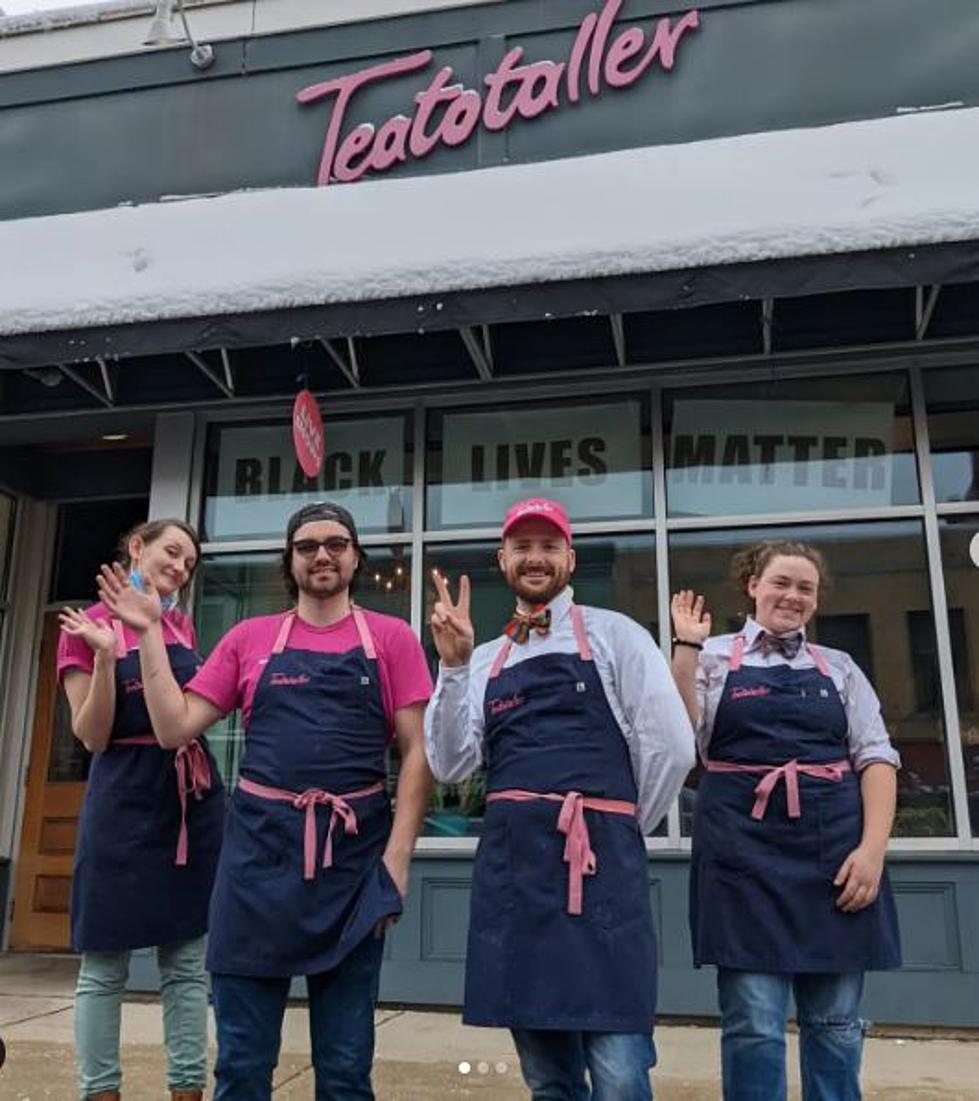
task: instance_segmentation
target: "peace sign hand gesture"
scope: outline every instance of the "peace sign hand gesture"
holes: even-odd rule
[[[432,575],[438,598],[434,606],[430,622],[433,639],[443,665],[447,667],[458,667],[468,663],[474,648],[474,630],[470,617],[470,583],[467,575],[460,577],[458,601],[452,601],[446,579],[434,569]]]

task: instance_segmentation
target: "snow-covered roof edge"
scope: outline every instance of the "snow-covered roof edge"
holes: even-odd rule
[[[354,185],[250,192],[0,223],[0,255],[18,257],[17,263],[0,266],[0,334],[27,333],[432,294],[971,240],[979,237],[979,109],[972,108],[753,135],[444,175],[382,180]]]

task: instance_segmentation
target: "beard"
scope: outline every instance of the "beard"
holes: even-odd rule
[[[569,581],[571,570],[566,567],[555,568],[549,567],[544,569],[537,569],[533,571],[515,570],[508,571],[506,578],[509,585],[519,599],[528,605],[547,604],[565,588]],[[523,578],[524,573],[547,574],[546,584],[542,578],[541,583],[528,584]]]
[[[320,570],[307,572],[304,576],[295,578],[299,592],[314,599],[327,599],[337,595],[349,589],[353,574],[340,569],[338,570]]]

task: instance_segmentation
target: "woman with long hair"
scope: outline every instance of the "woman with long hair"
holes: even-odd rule
[[[223,828],[224,800],[219,774],[203,738],[176,751],[163,749],[153,734],[143,697],[137,637],[99,602],[86,610],[64,608],[57,669],[69,702],[73,733],[94,754],[79,825],[71,901],[71,943],[82,955],[75,1000],[76,1051],[81,1097],[90,1101],[118,1101],[121,1079],[119,1040],[121,1006],[132,949],[155,947],[159,964],[169,1085],[174,1101],[200,1101],[206,1081],[206,1030],[207,996],[204,949],[208,907]],[[120,557],[134,587],[158,593],[164,606],[163,629],[170,663],[177,681],[187,682],[200,665],[191,621],[178,604],[200,559],[200,545],[195,529],[176,519],[159,519],[135,526],[120,542]]]
[[[704,772],[697,795],[693,835],[690,918],[695,964],[716,964],[722,1027],[723,1098],[727,1101],[782,1101],[786,1096],[785,1034],[790,991],[797,1002],[803,1101],[857,1101],[864,1026],[858,1014],[865,971],[900,967],[900,947],[894,905],[883,862],[895,812],[897,755],[891,745],[874,688],[847,653],[811,644],[805,636],[827,574],[822,554],[805,543],[766,540],[734,556],[731,573],[752,608],[740,632],[712,637],[703,598],[686,589],[673,596],[674,675],[696,730]]]

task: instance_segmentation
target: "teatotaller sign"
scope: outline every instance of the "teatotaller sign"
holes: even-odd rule
[[[615,32],[614,25],[620,14],[624,0],[608,0],[600,11],[589,13],[582,22],[566,60],[525,62],[522,47],[511,48],[494,71],[484,76],[481,88],[465,88],[448,64],[438,69],[426,87],[416,94],[409,108],[378,125],[365,120],[349,128],[348,119],[358,92],[373,85],[429,68],[435,55],[428,49],[301,89],[295,97],[302,106],[325,101],[331,106],[318,174],[318,185],[356,181],[368,173],[382,173],[399,164],[424,158],[440,146],[457,147],[469,141],[480,127],[491,132],[506,130],[516,119],[530,120],[557,110],[572,108],[586,96],[597,97],[607,89],[628,89],[657,68],[670,73],[686,35],[700,27],[700,14],[693,9],[677,18],[659,17],[648,30],[633,26]]]

